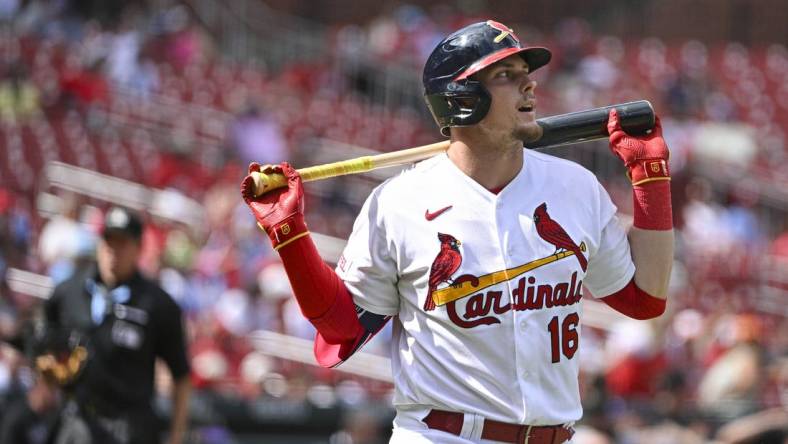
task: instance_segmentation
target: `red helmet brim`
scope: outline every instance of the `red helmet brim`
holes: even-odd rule
[[[551,58],[551,54],[549,50],[543,47],[528,47],[524,48],[512,47],[508,47],[492,53],[474,63],[464,71],[457,76],[453,81],[458,81],[463,80],[491,65],[501,60],[514,54],[521,54],[525,61],[528,63],[530,72],[532,72],[548,63]]]

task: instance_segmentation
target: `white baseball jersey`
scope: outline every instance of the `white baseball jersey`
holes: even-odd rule
[[[376,188],[363,206],[337,269],[358,306],[374,313],[394,316],[392,364],[396,390],[394,405],[399,409],[433,408],[470,413],[499,421],[533,425],[556,425],[578,420],[582,414],[578,385],[578,354],[583,284],[598,298],[621,290],[635,274],[626,234],[615,216],[616,208],[593,174],[576,163],[525,149],[523,169],[498,195],[490,192],[459,170],[445,154],[426,160]]]

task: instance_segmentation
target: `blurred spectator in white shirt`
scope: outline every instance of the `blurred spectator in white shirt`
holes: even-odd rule
[[[744,180],[733,185],[728,194],[728,204],[722,215],[724,230],[729,233],[732,239],[738,246],[745,247],[750,251],[754,248],[762,247],[765,239],[761,223],[754,209],[758,202],[759,191],[755,182]]]
[[[71,276],[75,268],[75,261],[93,249],[94,235],[82,224],[78,221],[79,201],[75,195],[69,193],[64,195],[59,214],[55,215],[46,223],[41,232],[38,246],[39,256],[47,267],[47,273],[56,284]]]
[[[279,124],[272,115],[261,110],[260,106],[254,103],[248,103],[245,109],[237,118],[230,128],[229,142],[239,160],[245,164],[255,161],[261,164],[277,164],[288,159],[288,150],[287,143]]]
[[[730,233],[726,232],[721,221],[722,210],[719,204],[712,199],[712,192],[710,184],[704,179],[696,178],[687,186],[686,191],[689,200],[683,210],[684,226],[682,230],[682,238],[688,249],[695,255],[712,255],[726,251],[730,245]]]
[[[617,66],[620,62],[624,53],[623,43],[617,37],[607,36],[600,39],[597,45],[596,53],[585,57],[581,60],[578,69],[580,75],[583,82],[593,88],[604,90],[608,90],[615,87],[619,84],[620,71]]]
[[[106,62],[107,75],[110,80],[119,85],[125,85],[129,83],[136,71],[137,59],[142,47],[142,37],[138,31],[132,26],[132,16],[126,15],[118,26],[118,30],[109,40],[109,49]]]

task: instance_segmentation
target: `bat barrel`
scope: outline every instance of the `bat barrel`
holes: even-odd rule
[[[537,123],[543,128],[543,136],[537,141],[526,144],[528,148],[537,148],[561,145],[599,139],[608,136],[607,125],[609,110],[613,108],[617,109],[622,127],[628,134],[639,135],[643,134],[654,127],[655,121],[655,115],[652,105],[646,99],[622,104],[613,105],[538,119]]]

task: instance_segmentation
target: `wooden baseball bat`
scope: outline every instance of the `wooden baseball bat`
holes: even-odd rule
[[[608,136],[606,125],[610,108],[617,108],[622,127],[627,133],[635,135],[643,134],[654,127],[655,115],[651,103],[645,100],[640,100],[537,119],[536,123],[542,128],[542,135],[537,141],[528,143],[528,148],[542,148],[570,144],[599,139]],[[297,170],[304,182],[312,181],[345,175],[360,173],[382,168],[407,164],[425,159],[446,151],[450,143],[447,139],[437,143],[371,156],[364,156],[343,161],[303,168]],[[275,189],[286,187],[287,183],[285,177],[280,174],[272,174],[252,173],[255,184],[257,196]]]

